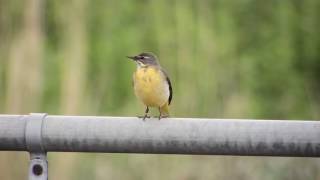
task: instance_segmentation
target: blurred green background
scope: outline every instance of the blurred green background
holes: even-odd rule
[[[175,0],[134,1],[90,0],[0,0],[0,114],[25,114],[31,112],[46,112],[50,114],[88,115],[109,116],[134,116],[143,114],[144,108],[134,97],[131,82],[135,64],[124,57],[128,55],[134,55],[144,51],[150,51],[157,54],[163,67],[167,70],[172,80],[174,95],[170,113],[175,117],[244,118],[273,119],[295,119],[316,120],[320,118],[320,0],[284,0],[280,1],[234,0]],[[320,179],[320,159],[306,158],[238,157],[211,156],[139,155],[116,154],[49,153],[49,178],[53,180],[120,179],[149,180],[176,179],[180,180],[213,179],[267,180]],[[28,153],[0,152],[0,180],[27,179]]]

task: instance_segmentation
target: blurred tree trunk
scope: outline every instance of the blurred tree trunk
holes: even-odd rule
[[[8,29],[12,35],[6,39],[10,47],[6,61],[7,69],[5,70],[6,74],[6,86],[5,113],[10,113],[19,114],[39,111],[42,93],[42,78],[43,74],[42,70],[43,44],[43,27],[42,20],[43,0],[27,0],[24,2],[19,2],[24,4],[21,9],[23,12],[21,17],[21,25],[15,29],[9,29],[13,27],[9,26],[2,27]],[[26,179],[28,170],[27,166],[28,162],[28,155],[24,153],[9,152],[11,153],[1,153],[0,158],[0,167],[1,171],[0,175],[0,179]],[[16,10],[20,7],[12,7]],[[10,8],[8,3],[6,8]],[[8,14],[9,16],[13,14]]]
[[[60,29],[61,35],[61,53],[63,61],[61,65],[62,71],[61,81],[60,112],[63,114],[81,114],[85,101],[85,94],[87,75],[87,43],[87,30],[86,26],[87,8],[87,0],[73,0],[71,1],[59,1],[60,7],[56,13],[63,29]],[[73,179],[75,171],[70,171],[70,167],[73,167],[77,156],[68,154],[70,155],[61,154],[57,159],[56,166],[58,169],[53,168],[53,172],[59,171],[60,176],[59,180],[64,180]]]
[[[62,78],[61,95],[61,113],[66,114],[76,114],[81,112],[81,108],[84,101],[84,91],[86,82],[87,62],[87,42],[86,19],[86,0],[81,0],[77,1],[72,1],[64,3],[61,11],[63,18],[64,29],[62,35],[63,39],[62,40],[63,59],[62,68],[63,74]]]
[[[42,71],[43,32],[42,29],[42,0],[27,0],[25,3],[24,13],[22,29],[18,31],[15,37],[12,41],[9,56],[9,60],[8,64],[9,68],[7,72],[7,85],[6,112],[9,113],[17,113],[15,114],[34,112],[38,111],[39,104],[41,99]]]

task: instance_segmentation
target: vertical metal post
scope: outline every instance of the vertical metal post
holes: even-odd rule
[[[27,118],[27,120],[25,130],[25,135],[27,148],[30,154],[29,173],[29,180],[48,180],[48,164],[47,159],[46,152],[42,145],[42,125],[45,118],[47,114],[37,113],[31,113]]]
[[[46,153],[30,153],[30,157],[29,172],[29,180],[48,180],[48,165]]]

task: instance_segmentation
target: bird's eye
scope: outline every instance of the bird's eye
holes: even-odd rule
[[[140,59],[144,59],[146,57],[142,56],[141,55]]]

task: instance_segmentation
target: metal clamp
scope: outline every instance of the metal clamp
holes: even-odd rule
[[[48,115],[44,113],[31,113],[28,117],[28,119],[26,125],[25,135],[26,141],[26,145],[29,152],[39,152],[37,153],[43,152],[45,151],[42,145],[42,126],[44,118]]]
[[[48,166],[46,152],[43,146],[42,145],[42,128],[43,122],[44,120],[47,115],[46,113],[32,113],[28,116],[25,131],[25,135],[26,145],[28,150],[30,154],[29,173],[29,180],[47,180],[48,178]]]

